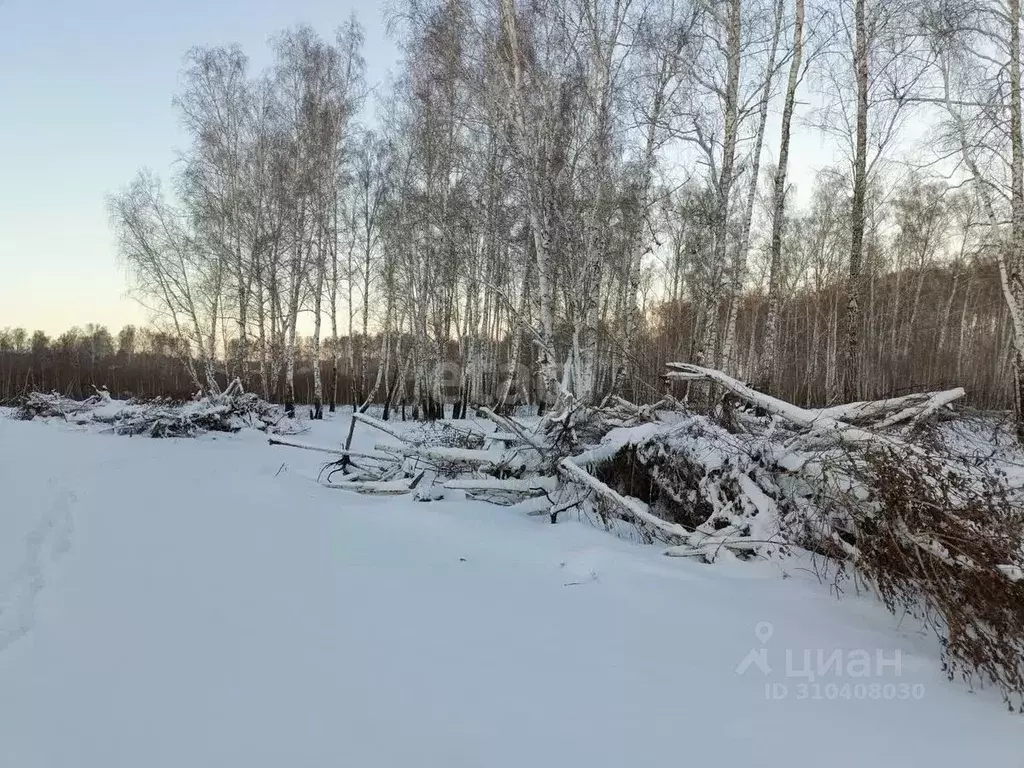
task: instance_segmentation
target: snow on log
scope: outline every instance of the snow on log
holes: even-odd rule
[[[650,513],[642,502],[622,495],[591,475],[567,458],[558,463],[558,469],[572,481],[583,485],[640,522],[659,531],[668,541],[685,542],[691,532],[680,526],[662,519]]]
[[[1024,580],[1024,569],[1018,566],[1001,564],[996,566],[997,570],[1005,576],[1010,581],[1016,583]]]
[[[393,461],[392,457],[384,455],[366,453],[347,449],[329,448],[273,438],[268,438],[268,445],[277,445],[304,450],[324,453],[334,455],[370,459],[381,461]]]
[[[450,480],[444,483],[445,488],[453,490],[480,491],[492,491],[516,493],[537,493],[554,492],[558,486],[558,478],[551,476],[540,476],[526,479],[504,479],[494,478],[462,479]]]
[[[892,413],[926,402],[933,396],[941,393],[916,393],[903,396],[872,401],[860,401],[822,408],[814,409],[819,415],[853,424],[865,424]]]
[[[670,379],[692,380],[701,379],[715,382],[738,397],[768,412],[810,432],[802,437],[814,440],[829,438],[847,444],[858,444],[873,443],[915,454],[923,454],[920,448],[892,437],[853,426],[814,410],[805,409],[774,397],[757,391],[720,371],[683,363],[667,363],[672,370],[666,376]]]
[[[353,421],[358,421],[368,425],[404,443],[408,443],[408,438],[399,433],[384,422],[365,414],[356,412],[352,417]]]
[[[805,409],[769,395],[759,392],[722,372],[690,364],[673,362],[665,364],[672,370],[666,376],[671,379],[690,380],[704,379],[717,383],[737,396],[773,415],[778,416],[795,425],[806,428],[830,428],[841,429],[848,426],[844,423],[816,411]]]
[[[645,442],[666,429],[664,424],[646,423],[631,427],[620,427],[610,430],[600,444],[582,453],[569,457],[572,462],[582,467],[600,463],[611,459],[624,448]]]
[[[964,396],[966,391],[962,388],[958,388],[942,392],[934,393],[923,402],[918,404],[912,405],[873,426],[877,429],[885,429],[903,421],[920,419],[926,417],[940,408]]]
[[[395,446],[384,444],[375,444],[375,450],[396,454],[408,458],[416,458],[439,462],[485,466],[489,465],[493,466],[501,464],[505,455],[504,453],[484,450],[443,447],[413,446]]]
[[[525,444],[535,449],[542,454],[546,451],[546,447],[542,440],[529,433],[527,429],[513,419],[498,415],[492,409],[485,407],[481,407],[477,409],[477,414],[492,421],[500,428],[515,435]]]
[[[366,495],[404,495],[409,493],[413,490],[408,479],[396,481],[378,481],[339,483],[325,483],[324,486],[332,489],[347,490]]]

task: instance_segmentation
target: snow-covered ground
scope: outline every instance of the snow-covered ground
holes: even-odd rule
[[[866,598],[847,594],[840,602],[796,563],[703,565],[661,555],[571,520],[559,524],[460,498],[421,504],[404,497],[365,497],[316,485],[322,455],[269,446],[259,432],[178,441],[120,437],[53,423],[22,423],[0,418],[0,767],[5,768],[252,768],[289,766],[508,767],[769,766],[1019,766],[1024,758],[1024,717],[1008,714],[998,695],[947,681],[939,668],[937,642]],[[303,441],[321,444],[341,442],[348,419],[314,425]],[[363,448],[380,437],[363,433]]]

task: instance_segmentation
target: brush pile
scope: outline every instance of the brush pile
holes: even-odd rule
[[[152,437],[194,437],[210,432],[236,432],[246,427],[276,434],[294,434],[301,431],[293,420],[287,417],[283,408],[266,402],[253,393],[244,393],[237,378],[225,391],[214,395],[198,396],[191,401],[181,402],[160,398],[144,401],[115,401],[106,390],[97,390],[93,396],[81,401],[72,400],[57,393],[32,393],[24,397],[16,408],[15,418],[23,420],[40,419],[59,419],[77,425],[99,424],[119,435],[144,435]]]
[[[704,391],[703,400],[717,403],[711,414],[698,413],[670,395],[652,405],[640,406],[612,396],[598,406],[580,404],[566,392],[544,418],[531,425],[480,407],[476,416],[492,424],[446,424],[406,434],[364,414],[356,414],[351,427],[371,428],[387,438],[363,454],[351,450],[352,430],[343,449],[293,445],[336,454],[339,458],[324,468],[327,484],[364,493],[407,494],[430,500],[452,490],[556,521],[568,513],[597,522],[614,532],[664,546],[665,555],[712,561],[779,556],[796,549],[812,551],[823,571],[837,578],[851,570],[894,611],[908,611],[932,626],[943,640],[948,674],[993,681],[1019,706],[1024,686],[1024,471],[1011,462],[983,458],[960,431],[946,429],[951,404],[965,394],[960,389],[810,410],[767,396],[716,370],[671,363],[665,381]]]

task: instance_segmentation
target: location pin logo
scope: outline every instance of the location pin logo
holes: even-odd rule
[[[743,675],[750,666],[755,666],[765,675],[770,674],[771,670],[768,660],[766,645],[772,636],[774,631],[773,625],[769,622],[759,622],[754,629],[755,636],[760,643],[762,647],[758,649],[752,649],[736,668],[736,674]]]

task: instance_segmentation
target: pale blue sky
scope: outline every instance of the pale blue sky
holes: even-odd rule
[[[19,326],[53,333],[90,322],[105,323],[114,331],[126,322],[144,323],[147,317],[126,294],[126,278],[118,262],[105,208],[105,196],[129,181],[141,165],[166,176],[182,139],[171,103],[184,53],[194,45],[242,44],[256,70],[270,62],[266,39],[279,30],[305,22],[327,36],[355,10],[367,31],[366,57],[370,84],[381,81],[396,64],[399,52],[385,34],[380,4],[351,0],[0,0],[0,327]]]

